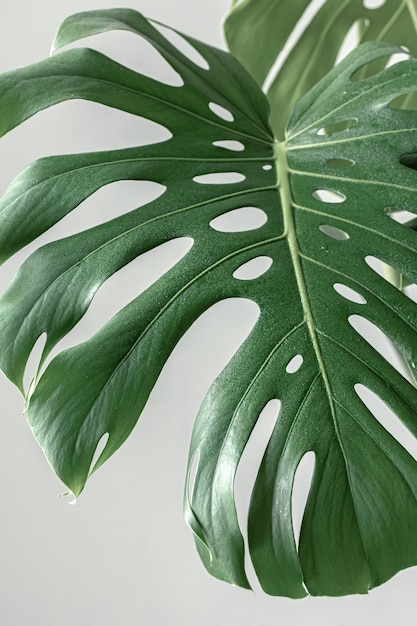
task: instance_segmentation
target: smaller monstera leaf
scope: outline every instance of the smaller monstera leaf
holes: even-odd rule
[[[351,80],[368,64],[398,51],[391,45],[367,44],[346,59],[295,105],[284,141],[277,143],[269,125],[267,100],[249,74],[228,54],[187,38],[208,64],[208,70],[192,63],[140,14],[126,9],[84,13],[67,19],[57,36],[57,47],[106,30],[123,28],[147,39],[182,77],[182,87],[172,87],[127,69],[93,50],[67,50],[41,63],[0,77],[1,125],[4,133],[37,111],[66,99],[83,97],[163,124],[173,136],[157,144],[105,152],[44,158],[30,166],[10,186],[0,204],[2,258],[6,257],[36,238],[101,187],[119,179],[151,180],[167,187],[159,198],[111,221],[39,248],[24,264],[0,302],[0,356],[2,369],[21,388],[25,364],[39,335],[47,334],[41,366],[54,345],[75,326],[106,279],[129,261],[168,240],[188,236],[194,243],[182,259],[87,341],[54,356],[40,376],[29,399],[28,416],[32,429],[55,471],[76,495],[83,489],[98,442],[107,433],[109,438],[94,468],[99,467],[128,437],[168,356],[184,332],[211,304],[236,296],[254,301],[261,311],[252,332],[212,386],[200,410],[192,436],[184,508],[203,562],[213,576],[248,588],[244,564],[244,542],[235,507],[234,480],[241,456],[264,407],[273,399],[282,405],[255,482],[248,518],[249,551],[262,587],[270,594],[292,596],[363,593],[417,561],[417,463],[370,413],[356,391],[358,383],[378,394],[417,436],[417,390],[354,329],[353,319],[360,315],[381,329],[410,363],[417,362],[417,305],[368,265],[371,256],[390,266],[413,284],[417,278],[417,233],[390,218],[397,211],[416,213],[417,175],[411,164],[417,147],[417,112],[397,110],[394,102],[416,89],[417,62],[411,59],[362,80]],[[293,528],[291,500],[296,470],[307,451],[315,454],[315,470],[297,547]],[[215,218],[248,206],[264,212],[264,225],[242,232],[224,232],[215,227]],[[243,280],[239,269],[261,257],[268,262],[258,277]],[[188,483],[198,457],[193,488]],[[215,184],[206,176],[218,174]]]
[[[248,70],[261,86],[265,85],[272,112],[271,121],[276,137],[282,138],[287,119],[297,101],[322,78],[335,64],[346,41],[350,44],[356,35],[360,42],[373,41],[385,41],[401,46],[413,55],[417,55],[417,0],[388,0],[376,4],[371,0],[325,0],[319,8],[313,0],[298,0],[294,3],[283,0],[238,0],[233,3],[224,25],[225,35],[230,51]]]

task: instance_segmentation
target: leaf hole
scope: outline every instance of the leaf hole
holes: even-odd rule
[[[99,440],[96,446],[95,452],[91,461],[89,470],[88,475],[90,476],[95,470],[99,468],[101,464],[100,462],[100,458],[104,452],[109,439],[109,433],[104,433]]]
[[[264,274],[268,271],[272,264],[272,259],[267,256],[260,256],[246,262],[243,264],[233,272],[233,277],[239,280],[250,280],[258,278]]]
[[[366,299],[356,291],[346,285],[339,283],[334,283],[333,286],[336,292],[344,298],[354,303],[363,305],[367,303]]]
[[[331,124],[321,128],[317,131],[317,135],[322,136],[330,136],[344,131],[356,125],[358,120],[356,119],[350,119],[346,120]]]
[[[344,231],[338,228],[334,227],[330,225],[320,225],[319,230],[328,237],[338,241],[344,241],[349,239],[349,235]]]
[[[247,547],[247,524],[248,514],[253,487],[264,455],[278,419],[281,408],[281,402],[277,399],[270,399],[262,410],[251,432],[239,461],[234,482],[234,495],[238,520],[241,531]],[[252,587],[259,585],[249,555],[249,549],[246,549],[245,569]]]
[[[138,181],[129,180],[110,183],[100,188],[81,203],[48,231],[49,239],[54,238],[66,237],[80,233],[115,219],[151,202],[162,196],[166,189],[164,185],[150,181],[142,180]]]
[[[224,149],[236,152],[243,151],[245,148],[244,144],[239,141],[233,140],[223,140],[219,141],[214,141],[213,144],[214,146],[223,148]]]
[[[379,259],[370,255],[365,256],[365,261],[370,268],[375,272],[382,277],[384,277],[383,268],[383,262]]]
[[[352,167],[355,163],[354,161],[350,159],[340,158],[332,158],[326,160],[326,164],[331,167],[343,168],[344,167]]]
[[[209,70],[209,65],[206,59],[202,55],[186,38],[176,31],[160,24],[156,22],[152,22],[155,28],[173,45],[186,57],[194,64],[205,70]]]
[[[192,238],[186,237],[180,237],[166,242],[142,254],[117,271],[99,287],[88,309],[82,318],[57,346],[54,351],[60,351],[64,348],[89,339],[96,331],[109,321],[135,298],[149,287],[176,265],[188,252],[194,243]]]
[[[230,211],[211,220],[210,225],[214,230],[221,232],[241,232],[254,230],[264,225],[267,220],[267,215],[261,209],[254,207],[242,207]]]
[[[363,4],[364,8],[370,10],[374,10],[379,8],[383,6],[386,2],[386,0],[363,0]]]
[[[252,300],[240,297],[235,297],[222,300],[209,307],[191,326],[179,341],[161,374],[169,388],[168,393],[155,395],[155,402],[164,402],[164,406],[169,412],[173,397],[177,398],[182,410],[187,407],[192,415],[198,410],[210,386],[247,338],[258,320],[260,312],[259,306]],[[190,380],[193,380],[193,394],[188,394],[190,387]],[[193,405],[186,407],[187,402]]]
[[[393,341],[375,324],[362,316],[355,314],[348,316],[349,323],[360,336],[382,356],[385,360],[389,364],[409,382],[413,383],[410,372],[408,370],[403,359],[399,357],[400,351]]]
[[[266,171],[268,171],[272,170],[273,166],[270,164],[266,164],[262,166],[262,169]]]
[[[303,518],[313,478],[315,466],[315,453],[310,451],[303,455],[297,467],[294,478],[291,501],[292,523],[295,542],[298,550]]]
[[[412,153],[401,156],[399,160],[400,164],[408,168],[413,170],[417,170],[417,153]]]
[[[386,55],[363,65],[357,69],[351,74],[350,79],[353,82],[357,82],[377,75],[383,71],[392,55]]]
[[[159,82],[174,87],[180,87],[184,85],[184,81],[180,75],[154,46],[143,37],[139,37],[134,33],[127,31],[121,31],[113,30],[110,32],[105,32],[87,37],[83,39],[83,46],[91,48],[104,54],[116,62],[132,70]],[[65,46],[66,49],[75,48],[79,48],[79,42],[77,41]]]
[[[231,111],[230,111],[224,107],[213,102],[210,102],[208,106],[209,106],[210,110],[218,117],[228,122],[232,122],[234,121],[234,117]]]
[[[26,395],[29,399],[33,389],[33,387],[40,372],[38,370],[47,339],[47,333],[43,332],[38,338],[34,344],[27,360],[24,372],[23,385]]]
[[[360,41],[362,40],[365,33],[368,29],[370,24],[370,20],[366,18],[360,18],[355,20],[348,30],[339,48],[335,62],[335,66],[359,45]]]
[[[285,369],[288,374],[293,374],[297,372],[300,369],[303,362],[303,359],[302,355],[298,354],[291,358],[291,359],[287,364]]]
[[[135,148],[139,146],[165,142],[172,138],[172,134],[168,128],[163,125],[128,112],[97,103],[83,100],[72,100],[57,104],[46,110],[41,111],[26,122],[24,129],[31,140],[25,148],[24,161],[22,166],[46,154],[63,155],[106,151],[127,148]],[[20,127],[16,132],[23,133]]]
[[[399,53],[396,53],[390,56],[385,66],[385,68],[387,68],[397,64],[404,61],[408,61],[411,57],[410,53],[403,47],[404,51]],[[400,96],[400,98],[404,98],[404,96]]]
[[[392,266],[385,262],[384,262],[377,258],[372,256],[366,256],[365,260],[368,266],[376,273],[389,283],[393,285],[397,288],[403,290],[403,293],[407,294],[404,289],[410,282],[410,281],[407,277]]]
[[[213,173],[198,175],[193,178],[193,181],[199,184],[232,184],[242,182],[246,178],[243,174],[236,172],[221,172],[219,173]]]
[[[341,193],[332,190],[324,189],[320,189],[314,191],[312,195],[314,199],[318,200],[318,201],[331,204],[335,204],[342,203],[346,200],[346,196]]]
[[[411,222],[415,221],[417,217],[417,213],[413,213],[407,210],[387,208],[385,212],[390,218],[399,223],[406,225]]]
[[[386,431],[388,431],[393,438],[398,441],[407,452],[417,461],[417,440],[402,422],[394,411],[373,391],[361,383],[356,383],[354,388],[357,395],[370,412]]]
[[[198,317],[183,335],[172,352],[162,370],[154,389],[148,401],[148,414],[172,414],[173,410],[178,410],[184,416],[193,417],[198,411],[211,385],[248,337],[259,318],[260,308],[253,300],[241,297],[235,297],[222,300],[212,305]],[[190,458],[194,457],[194,450],[199,449],[202,456],[210,442],[203,433],[203,438],[195,442]],[[173,460],[177,467],[179,461],[178,446],[182,445],[179,441]],[[181,432],[179,427],[170,430],[176,436]],[[203,469],[201,464],[195,468],[199,475]],[[184,447],[184,455],[187,447],[185,438],[181,437]],[[199,488],[205,486],[198,483]],[[194,486],[194,499],[196,494]]]
[[[407,109],[409,111],[417,111],[417,91],[413,91],[406,94],[401,95],[394,98],[390,101],[388,105],[390,109],[395,110]],[[407,163],[402,163],[401,158],[400,161],[402,164],[406,165],[412,169],[417,169],[415,165],[415,161],[416,155],[409,155],[414,157],[414,164],[410,165]]]

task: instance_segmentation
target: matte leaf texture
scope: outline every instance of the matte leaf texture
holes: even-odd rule
[[[344,45],[356,35],[360,41],[385,41],[401,46],[413,55],[417,56],[417,0],[298,0],[294,3],[283,0],[238,0],[232,3],[231,10],[224,24],[225,35],[230,51],[248,70],[261,86],[265,85],[272,112],[271,121],[276,137],[282,138],[287,119],[297,101],[333,67]],[[304,20],[306,13],[312,19]]]
[[[0,204],[1,251],[3,260],[39,236],[98,189],[117,180],[149,180],[167,187],[161,197],[110,221],[41,247],[27,259],[0,302],[0,348],[2,370],[22,389],[25,366],[37,338],[47,334],[41,367],[53,347],[76,325],[107,278],[131,260],[169,240],[187,237],[193,244],[180,261],[86,341],[55,356],[34,383],[28,402],[28,422],[56,473],[76,495],[83,490],[98,441],[109,435],[95,469],[113,454],[130,434],[167,358],[182,335],[205,310],[225,298],[247,298],[259,306],[259,317],[249,336],[213,384],[199,412],[192,435],[184,509],[203,563],[213,576],[249,588],[244,564],[245,546],[235,507],[234,480],[243,453],[263,409],[274,399],[281,407],[255,480],[248,517],[248,546],[259,581],[266,593],[294,597],[364,593],[417,561],[417,462],[372,414],[360,397],[358,385],[366,387],[390,407],[413,435],[417,435],[417,389],[354,329],[358,317],[382,330],[412,367],[417,358],[417,305],[376,271],[369,259],[379,259],[413,284],[417,281],[417,235],[411,226],[391,218],[399,211],[417,212],[417,112],[397,109],[395,100],[416,90],[417,60],[404,61],[363,79],[351,79],[368,64],[399,52],[394,45],[378,43],[363,44],[316,85],[294,107],[283,142],[273,139],[267,100],[250,75],[228,54],[186,37],[208,65],[207,70],[189,60],[146,19],[132,10],[108,10],[75,15],[64,23],[55,42],[57,48],[84,36],[121,28],[146,38],[180,76],[184,85],[173,87],[123,67],[99,53],[86,49],[69,49],[47,60],[0,76],[1,132],[5,133],[38,111],[65,99],[84,98],[147,118],[169,129],[171,139],[135,148],[44,158],[27,167],[10,186]],[[291,498],[296,470],[307,453],[314,453],[315,467],[298,543],[294,535]],[[255,228],[243,231],[217,228],[217,218],[232,211],[251,207],[264,217]],[[244,266],[261,257],[265,265],[250,278],[241,273]]]

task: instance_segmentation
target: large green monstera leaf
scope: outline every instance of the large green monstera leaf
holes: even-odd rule
[[[351,45],[356,36],[360,41],[387,41],[402,47],[417,56],[417,0],[321,0],[300,0],[290,3],[285,0],[235,0],[225,23],[225,33],[229,48],[260,84],[265,86],[272,109],[271,124],[277,137],[282,138],[288,117],[295,103],[331,69],[346,44]],[[307,14],[310,19],[302,19]]]
[[[231,55],[187,38],[209,67],[194,64],[141,15],[128,9],[83,13],[64,22],[56,41],[57,47],[105,30],[124,29],[146,38],[180,76],[183,86],[167,85],[126,68],[90,49],[70,49],[35,65],[0,76],[1,133],[5,133],[36,112],[66,99],[84,98],[159,122],[171,133],[170,139],[141,147],[45,158],[30,165],[11,185],[0,203],[0,247],[3,260],[28,244],[101,187],[118,180],[148,180],[165,186],[165,192],[144,206],[88,230],[40,247],[24,264],[0,302],[0,357],[2,370],[22,389],[25,366],[38,337],[47,334],[41,366],[53,347],[76,325],[107,278],[134,258],[168,241],[187,236],[194,243],[182,259],[87,341],[57,354],[34,383],[28,401],[28,418],[35,435],[58,476],[78,495],[83,489],[98,442],[109,434],[96,468],[115,452],[133,429],[162,368],[181,336],[207,308],[232,296],[256,302],[260,313],[251,333],[212,386],[196,419],[190,450],[188,483],[198,457],[193,484],[185,487],[185,514],[204,564],[212,575],[247,588],[243,540],[235,509],[234,480],[243,451],[265,405],[279,399],[281,408],[256,478],[249,511],[248,536],[250,555],[262,586],[269,594],[293,596],[362,593],[417,562],[417,463],[368,410],[357,391],[360,384],[379,396],[417,437],[417,389],[356,330],[360,318],[382,330],[413,369],[417,356],[417,305],[376,271],[376,259],[391,267],[412,284],[417,281],[417,233],[394,218],[401,212],[417,213],[417,112],[397,109],[397,101],[417,89],[417,60],[404,61],[364,78],[363,66],[392,57],[399,49],[387,43],[364,44],[310,90],[293,109],[283,142],[276,141],[270,126],[268,101],[252,78]],[[315,468],[298,543],[294,536],[291,503],[294,475],[307,452],[314,452]],[[216,219],[225,214],[236,216],[246,208],[262,217],[257,227],[224,232]],[[241,272],[253,266],[252,278]]]

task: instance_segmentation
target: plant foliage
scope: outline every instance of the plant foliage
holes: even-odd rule
[[[417,64],[414,58],[380,70],[399,47],[377,42],[364,44],[323,77],[293,106],[282,141],[275,140],[267,99],[249,73],[229,54],[185,37],[208,64],[207,70],[194,63],[163,36],[153,23],[134,11],[118,9],[83,13],[67,19],[56,36],[55,49],[90,35],[116,29],[127,30],[149,41],[182,79],[182,86],[173,87],[128,69],[94,50],[80,48],[63,51],[44,61],[0,76],[0,127],[2,135],[42,109],[65,100],[83,98],[143,117],[164,126],[172,134],[168,140],[135,148],[43,158],[29,166],[11,184],[0,203],[0,245],[2,261],[32,241],[103,186],[118,180],[150,180],[165,186],[163,195],[135,210],[73,236],[44,245],[29,257],[0,301],[0,363],[4,372],[23,391],[23,373],[35,342],[44,333],[47,339],[39,368],[55,345],[76,325],[107,278],[136,257],[171,239],[192,238],[192,247],[178,263],[84,343],[58,353],[34,383],[28,402],[28,422],[56,473],[76,495],[84,488],[97,444],[107,432],[108,440],[95,469],[117,450],[133,429],[163,366],[181,336],[211,305],[230,297],[248,298],[260,307],[254,329],[210,389],[197,417],[190,446],[189,479],[196,453],[199,459],[192,494],[186,485],[184,508],[204,565],[215,577],[249,588],[244,566],[244,543],[235,508],[234,479],[243,452],[263,408],[276,398],[282,406],[254,484],[248,519],[249,550],[258,577],[267,594],[293,596],[362,593],[388,579],[399,570],[417,563],[417,463],[368,410],[356,391],[359,383],[377,394],[417,437],[417,389],[355,330],[355,319],[364,318],[382,330],[412,367],[417,361],[417,304],[376,272],[370,259],[380,259],[412,284],[417,280],[416,231],[392,218],[398,211],[416,212],[417,112],[398,108],[397,101],[415,92]],[[294,538],[291,497],[295,473],[303,456],[314,451],[315,469],[298,544]],[[250,206],[263,213],[265,224],[242,232],[224,232],[216,227],[216,217]],[[255,278],[242,278],[241,269],[262,257],[265,265]],[[255,3],[236,2],[236,12]],[[374,61],[380,64],[375,74],[367,70]]]
[[[417,55],[417,0],[387,0],[383,2],[376,0],[325,0],[319,4],[308,0],[302,0],[292,3],[291,10],[286,0],[240,0],[233,3],[225,24],[225,34],[230,51],[248,70],[260,85],[264,85],[271,105],[271,124],[277,138],[282,138],[288,118],[296,102],[322,78],[336,63],[344,46],[356,38],[361,42],[370,41],[384,41],[394,43],[412,54]],[[306,11],[311,11],[311,18],[308,22],[304,19]],[[300,21],[304,26],[299,33]]]

